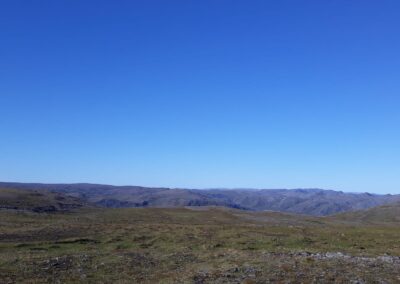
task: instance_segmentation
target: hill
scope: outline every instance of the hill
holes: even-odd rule
[[[287,212],[317,216],[325,216],[344,212],[360,210],[395,202],[400,200],[400,195],[380,195],[365,193],[346,193],[339,191],[316,189],[266,189],[262,190],[242,189],[209,189],[205,190],[191,189],[157,188],[134,186],[118,186],[95,184],[41,184],[19,183],[0,183],[0,186],[18,189],[44,189],[69,195],[100,206],[116,208],[133,207],[173,207],[196,206],[221,206],[258,211],[270,210],[274,211]]]
[[[207,191],[208,196],[215,196],[229,201],[245,208],[250,208],[258,211],[269,210],[295,213],[319,216],[323,216],[330,215],[342,212],[352,211],[369,208],[388,203],[395,202],[400,199],[400,195],[377,195],[366,193],[346,193],[339,191],[316,189],[295,189],[291,190],[285,189],[276,189],[274,190],[211,190]]]
[[[47,191],[48,190],[29,190],[5,188],[0,188],[0,209],[5,210],[20,210],[36,212],[45,212],[50,213],[62,211],[68,211],[86,206],[84,202],[77,198],[60,193]]]
[[[366,224],[378,224],[380,225],[387,224],[391,225],[396,224],[400,224],[400,202],[396,202],[398,203],[394,203],[376,207],[366,210],[362,210],[354,212],[350,212],[339,214],[336,216],[334,216],[334,219],[344,221],[355,223],[356,222]]]

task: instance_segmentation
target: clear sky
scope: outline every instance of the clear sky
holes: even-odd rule
[[[400,193],[400,1],[337,0],[327,1],[272,1],[198,0],[166,1],[5,0],[0,2],[0,180],[27,182],[85,182],[197,188],[224,187],[283,188],[316,187],[350,191],[365,191],[381,193]]]

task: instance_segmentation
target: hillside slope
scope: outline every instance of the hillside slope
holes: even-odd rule
[[[366,224],[377,224],[381,225],[386,224],[400,224],[400,202],[389,204],[372,208],[366,210],[362,210],[354,212],[350,212],[339,214],[332,217],[336,220],[351,222],[355,223],[354,222]]]
[[[0,188],[0,210],[19,210],[30,211],[40,213],[44,212],[49,213],[64,211],[68,211],[86,206],[84,205],[86,204],[77,198],[65,195],[61,193],[47,191],[45,190],[27,190],[4,188]]]
[[[13,183],[0,183],[0,186],[19,189],[45,189],[66,194],[100,206],[117,208],[128,207],[172,207],[195,206],[222,206],[234,208],[261,211],[268,210],[320,216],[325,216],[345,212],[360,210],[395,202],[400,201],[400,195],[380,195],[365,193],[346,193],[338,191],[317,189],[295,189],[291,190],[285,189],[256,190],[248,189],[212,189],[204,190],[186,189],[152,188],[136,186],[118,186],[94,184],[35,184]]]
[[[270,210],[297,213],[318,216],[324,216],[342,212],[360,210],[398,201],[400,201],[400,195],[377,195],[366,193],[346,193],[338,191],[317,189],[295,189],[291,190],[283,189],[275,190],[255,190],[251,191],[245,190],[211,190],[207,192],[208,195],[229,200],[233,203],[238,204],[246,208],[250,208],[254,210]]]

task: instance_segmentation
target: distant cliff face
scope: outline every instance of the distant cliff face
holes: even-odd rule
[[[382,195],[346,193],[331,190],[313,189],[295,189],[291,190],[283,189],[259,190],[214,189],[204,190],[160,188],[150,188],[135,186],[118,186],[91,184],[34,184],[12,183],[0,183],[0,187],[19,189],[44,189],[78,198],[86,202],[105,207],[171,207],[194,206],[223,206],[241,209],[261,211],[269,210],[319,216],[323,216],[369,208],[393,202],[400,201],[400,195]]]

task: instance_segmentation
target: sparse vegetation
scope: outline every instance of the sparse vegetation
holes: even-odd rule
[[[272,212],[253,212],[213,207],[167,209],[151,208],[111,209],[82,209],[76,212],[52,214],[10,210],[0,210],[0,278],[2,283],[44,282],[127,283],[265,283],[316,282],[349,283],[349,281],[395,283],[400,281],[400,247],[399,243],[400,227],[391,222],[382,225],[368,224],[357,220],[350,222],[350,217],[324,218],[297,216]]]

